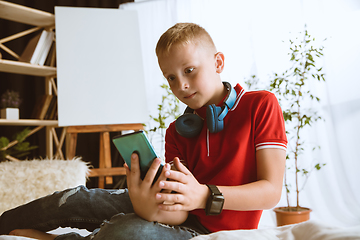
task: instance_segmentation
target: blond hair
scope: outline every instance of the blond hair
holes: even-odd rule
[[[211,37],[207,31],[199,25],[192,23],[177,23],[173,27],[169,28],[165,33],[164,32],[158,41],[156,48],[156,55],[159,57],[160,54],[168,54],[171,48],[176,45],[186,45],[190,43],[194,44],[201,45],[216,53],[216,48],[214,43]]]

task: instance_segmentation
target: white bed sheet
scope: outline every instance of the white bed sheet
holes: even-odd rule
[[[204,235],[193,238],[192,240],[231,240],[235,239],[248,240],[296,240],[360,240],[360,226],[346,227],[341,227],[327,226],[318,222],[312,221],[308,221],[308,222],[280,227],[264,229],[245,230],[222,231],[206,235]],[[0,240],[31,240],[31,238],[18,237],[14,236],[5,236],[0,236]]]

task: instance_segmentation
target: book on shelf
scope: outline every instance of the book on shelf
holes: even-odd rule
[[[52,45],[54,41],[54,34],[56,34],[52,31],[46,31],[47,33],[47,35],[43,46],[37,59],[36,64],[40,65],[44,65],[46,59],[50,51]]]
[[[23,52],[19,58],[19,61],[26,62],[30,62],[34,53],[34,51],[37,46],[41,36],[41,34],[38,34],[30,40],[25,48]]]
[[[53,95],[52,96],[51,101],[45,114],[43,119],[46,120],[53,120],[53,119],[55,112],[54,112],[56,108],[57,102],[57,96]]]
[[[55,58],[56,50],[56,41],[53,41],[53,42],[50,48],[49,53],[46,58],[44,65],[49,66],[56,66],[56,56]]]
[[[45,102],[41,111],[39,117],[40,120],[44,120],[46,113],[49,107],[53,97],[53,95],[45,95],[47,96]]]
[[[29,41],[25,49],[21,55],[19,59],[19,61],[26,62],[28,62],[32,64],[43,65],[49,53],[52,44],[54,39],[54,34],[56,34],[52,31],[43,30],[42,32],[38,34]]]
[[[57,103],[56,103],[53,109],[52,113],[50,117],[50,120],[57,120],[58,114],[58,108]]]
[[[50,119],[48,120],[57,120],[58,116],[58,112],[57,103],[54,108]]]
[[[43,95],[39,97],[38,97],[36,102],[34,110],[32,114],[32,118],[34,119],[37,119],[44,120],[45,116],[48,111],[50,105],[54,96],[52,95]]]
[[[40,95],[42,96],[38,96],[35,103],[35,106],[32,113],[31,118],[34,119],[39,119],[40,113],[42,109],[45,102],[46,98],[47,95]]]

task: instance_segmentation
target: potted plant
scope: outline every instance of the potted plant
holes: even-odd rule
[[[6,92],[2,94],[1,99],[1,118],[7,119],[11,119],[15,120],[19,119],[19,107],[21,103],[21,100],[18,92],[7,90]]]
[[[18,159],[30,154],[30,151],[37,148],[37,146],[30,146],[30,143],[25,141],[26,137],[28,136],[31,131],[29,128],[25,128],[25,129],[18,133],[14,136],[12,141],[10,142],[8,138],[4,137],[5,136],[0,137],[0,162],[4,161],[9,160],[17,161]]]
[[[146,128],[145,131],[149,136],[150,140],[156,148],[156,144],[158,143],[161,145],[159,149],[160,149],[160,155],[163,156],[164,154],[165,132],[169,124],[180,116],[180,103],[179,101],[172,92],[167,84],[163,84],[160,86],[164,92],[162,96],[162,100],[157,109],[158,111],[156,116],[151,115],[149,116],[151,121],[149,125],[145,125]]]
[[[290,44],[290,67],[284,72],[280,74],[274,73],[271,77],[269,87],[266,88],[276,95],[283,112],[288,142],[288,146],[286,166],[284,181],[286,192],[287,206],[273,209],[276,213],[277,223],[278,226],[296,223],[308,220],[310,216],[311,209],[300,206],[300,193],[304,188],[311,173],[315,170],[320,170],[325,164],[313,162],[305,166],[309,159],[301,158],[302,154],[310,147],[313,151],[321,148],[318,146],[308,146],[303,137],[305,130],[313,126],[311,125],[322,118],[314,108],[315,105],[320,102],[320,98],[314,95],[311,86],[313,83],[325,81],[325,77],[322,67],[318,66],[320,60],[323,55],[323,46],[315,47],[315,39],[310,36],[306,29],[301,35],[294,40],[289,40]],[[259,84],[259,80],[255,75],[250,80],[246,82],[249,88]],[[296,197],[296,205],[291,205],[290,195],[294,196],[294,192]]]

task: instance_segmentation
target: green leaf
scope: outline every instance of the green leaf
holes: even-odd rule
[[[14,137],[16,141],[17,140],[19,142],[21,142],[25,140],[27,136],[31,131],[29,128],[26,128],[20,132],[14,135],[16,136]]]
[[[5,137],[0,137],[0,149],[4,147],[8,146],[9,142],[9,141],[10,140]]]
[[[304,175],[306,175],[310,172],[305,169],[302,169],[303,176]]]

